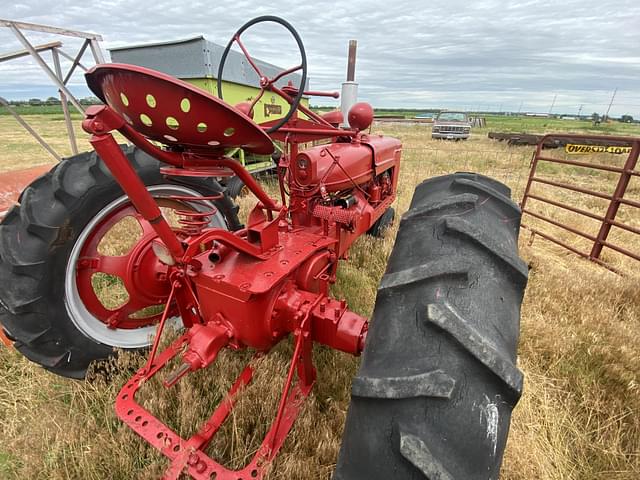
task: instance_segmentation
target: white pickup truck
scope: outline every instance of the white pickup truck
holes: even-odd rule
[[[432,139],[442,139],[457,140],[461,139],[465,140],[470,137],[471,124],[466,113],[462,112],[447,111],[443,112],[440,112],[433,123],[432,130]]]

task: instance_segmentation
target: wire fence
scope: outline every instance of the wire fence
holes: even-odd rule
[[[640,260],[640,173],[635,169],[639,146],[629,156],[610,153],[595,153],[591,155],[582,155],[577,159],[564,148],[537,150],[532,146],[499,146],[495,148],[474,148],[474,144],[438,143],[433,145],[404,148],[398,192],[397,211],[401,214],[408,208],[416,185],[425,179],[458,171],[474,172],[486,175],[500,181],[510,187],[513,200],[525,207],[523,223],[531,234],[530,243],[537,236],[619,273],[630,271],[629,259]],[[575,136],[568,136],[578,142],[582,137]]]
[[[471,145],[461,148],[454,146],[441,146],[409,148],[404,147],[400,178],[404,181],[399,185],[399,196],[407,189],[412,191],[418,183],[429,177],[461,171],[478,173],[495,178],[511,188],[514,201],[519,202],[522,198],[534,149],[533,147],[507,147],[500,149],[475,148]]]

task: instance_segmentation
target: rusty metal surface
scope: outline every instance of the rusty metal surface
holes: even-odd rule
[[[349,43],[348,59],[347,74],[347,81],[350,82],[355,81],[356,54],[357,50],[357,40],[350,40]]]
[[[616,146],[630,146],[631,144],[627,137],[601,136],[567,135],[547,135],[523,133],[499,132],[488,132],[488,138],[500,141],[505,141],[510,145],[538,145],[542,140],[544,149],[563,147],[575,140],[580,140],[582,144],[586,145],[601,146],[615,145]]]
[[[531,167],[523,198],[520,205],[523,212],[523,227],[529,229],[532,233],[563,247],[578,255],[619,273],[616,269],[601,258],[602,250],[606,248],[633,259],[640,261],[640,253],[631,251],[624,245],[618,245],[609,241],[609,235],[613,226],[631,234],[640,235],[640,228],[627,224],[617,218],[620,206],[624,205],[635,208],[640,208],[640,202],[625,197],[631,177],[640,176],[640,172],[636,169],[640,152],[640,137],[606,136],[559,134],[550,134],[540,138],[531,163]],[[557,142],[565,145],[572,142],[593,145],[631,145],[631,150],[622,168],[600,163],[579,162],[542,155],[542,149]],[[613,193],[609,194],[546,178],[540,175],[538,168],[540,162],[571,166],[617,174]],[[603,216],[530,191],[535,184],[542,184],[552,187],[571,191],[608,201],[607,211]],[[586,232],[573,227],[555,218],[551,218],[533,210],[528,204],[529,199],[563,209],[579,216],[586,217],[599,222],[598,231]],[[591,247],[589,251],[582,250],[544,231],[524,223],[524,219],[527,215],[548,224],[564,230],[591,242]]]

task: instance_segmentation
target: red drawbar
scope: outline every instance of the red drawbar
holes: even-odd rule
[[[251,382],[254,371],[253,365],[246,366],[224,399],[208,420],[199,428],[198,432],[188,439],[183,439],[135,401],[136,392],[152,377],[167,365],[181,350],[188,342],[188,332],[162,352],[153,363],[150,370],[140,369],[125,385],[117,396],[115,408],[118,416],[137,433],[162,453],[171,461],[163,479],[178,479],[184,471],[195,479],[238,480],[262,478],[265,469],[277,454],[312,388],[315,378],[306,383],[300,379],[296,384],[292,384],[293,374],[296,368],[305,369],[297,365],[308,357],[302,354],[303,344],[311,343],[298,334],[296,345],[296,351],[285,386],[285,395],[277,416],[262,444],[250,462],[243,469],[236,471],[228,469],[206,455],[204,450],[231,412],[243,387]],[[257,354],[255,358],[258,362],[261,355]]]

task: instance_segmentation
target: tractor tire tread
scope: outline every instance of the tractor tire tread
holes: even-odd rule
[[[124,193],[96,152],[85,152],[66,159],[54,166],[52,170],[33,181],[20,195],[18,204],[12,207],[0,224],[0,282],[4,287],[0,292],[0,323],[14,341],[15,348],[28,358],[54,373],[73,378],[83,378],[90,360],[108,357],[114,350],[85,336],[72,325],[64,304],[64,287],[54,272],[65,271],[68,252],[83,225],[75,224],[76,217],[99,211],[102,206],[96,203],[96,199],[120,197]],[[135,147],[120,146],[137,173],[153,183],[163,182],[158,161]],[[215,204],[224,216],[230,230],[237,230],[240,225],[233,202],[226,196]],[[215,182],[203,179],[192,182],[173,176],[171,182],[189,186],[206,184],[206,188],[221,192],[222,188]]]
[[[461,211],[473,208],[477,205],[479,197],[473,194],[461,194],[459,195],[455,195],[442,201],[427,205],[414,209],[408,210],[402,217],[403,222],[416,217],[426,217],[436,215],[444,211],[448,211],[451,207],[455,207]]]
[[[516,366],[520,308],[529,270],[517,253],[520,218],[519,207],[511,200],[509,188],[483,175],[462,172],[426,180],[418,185],[408,211],[403,217],[376,300],[360,368],[352,383],[352,398],[347,417],[342,444],[334,476],[335,480],[373,480],[389,478],[443,480],[486,480],[498,477],[509,428],[511,412],[522,393],[523,375]]]
[[[492,341],[478,332],[471,326],[469,321],[461,317],[450,304],[431,304],[427,306],[424,320],[435,325],[446,332],[508,386],[519,399],[522,392],[524,376],[517,367],[507,358],[497,351]]]
[[[455,380],[441,370],[436,370],[415,375],[396,377],[370,377],[362,375],[358,375],[353,379],[352,388],[352,395],[360,397],[375,398],[410,398],[423,396],[449,398],[455,385]]]
[[[511,268],[516,275],[520,277],[520,281],[526,283],[528,275],[528,267],[526,263],[516,255],[506,251],[502,246],[495,242],[490,234],[482,229],[463,219],[455,217],[449,217],[444,222],[444,229],[451,235],[457,235],[467,237],[468,239],[484,249],[496,258]]]
[[[409,433],[406,433],[404,429],[400,428],[400,452],[402,456],[424,474],[425,478],[436,480],[454,480],[454,478],[435,457],[424,442],[418,437]]]

